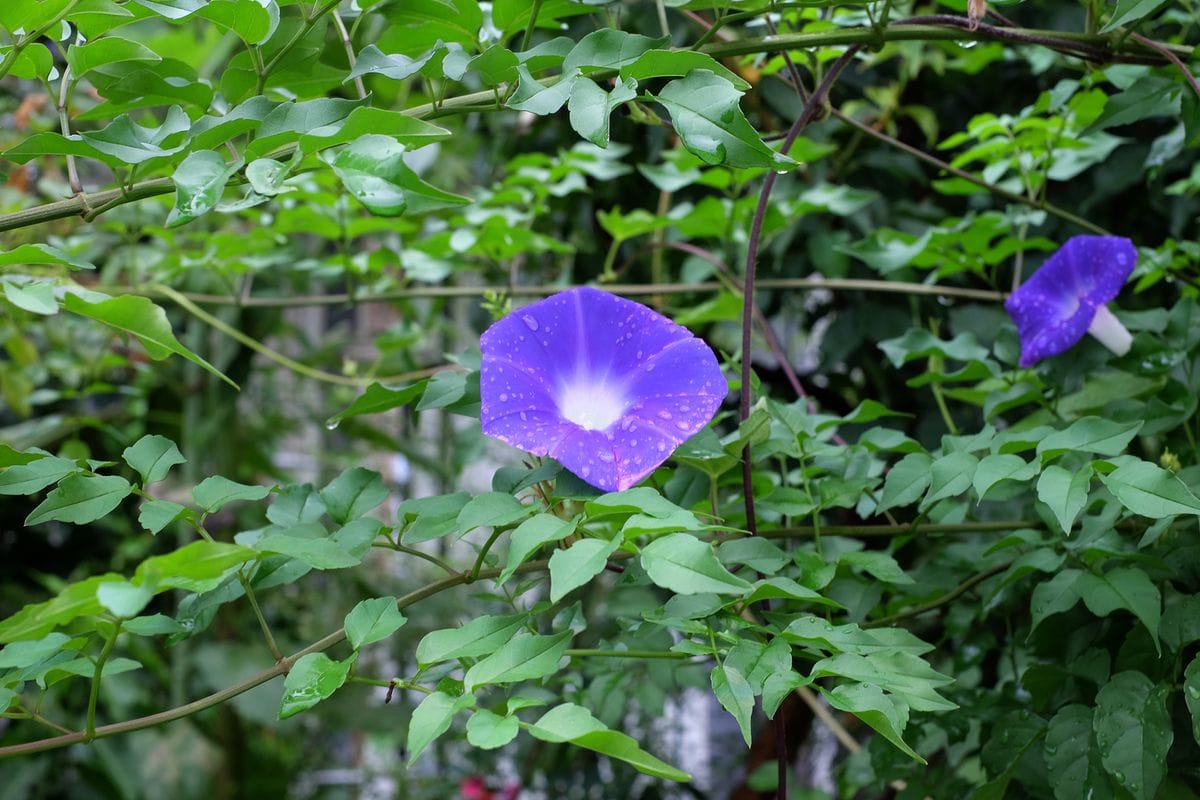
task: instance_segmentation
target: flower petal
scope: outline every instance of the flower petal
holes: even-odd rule
[[[1017,325],[1021,343],[1020,366],[1027,367],[1043,359],[1063,352],[1078,342],[1087,331],[1097,309],[1117,296],[1135,265],[1137,254],[1131,241],[1122,237],[1100,236],[1077,236],[1071,238],[1057,251],[1020,287],[1007,299],[1005,306]]]
[[[656,469],[681,442],[706,426],[729,391],[713,351],[689,331],[641,304],[593,288],[577,287],[510,313],[481,336],[481,421],[485,433],[534,453],[551,455],[584,480],[606,490],[628,489]]]

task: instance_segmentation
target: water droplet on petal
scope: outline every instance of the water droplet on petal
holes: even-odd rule
[[[506,402],[509,398],[508,394],[504,393],[501,393],[498,397],[498,399],[502,402]]]
[[[524,323],[530,330],[535,332],[539,330],[539,325],[536,319],[530,315],[523,315],[522,319]]]
[[[605,463],[612,463],[615,459],[613,453],[606,451],[602,451],[597,454],[599,460]]]

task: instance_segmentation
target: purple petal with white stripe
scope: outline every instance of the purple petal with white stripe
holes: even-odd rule
[[[1075,345],[1089,329],[1097,310],[1117,296],[1135,266],[1137,254],[1131,241],[1120,236],[1081,236],[1071,238],[1007,299],[1005,306],[1017,326],[1021,344],[1020,367],[1028,367],[1041,360],[1061,353]]]
[[[643,305],[597,289],[582,287],[568,290],[518,310],[492,325],[481,337],[481,423],[485,434],[538,455],[550,455],[582,479],[606,491],[621,490],[637,484],[668,458],[675,448],[709,423],[729,390],[712,349],[684,328]]]

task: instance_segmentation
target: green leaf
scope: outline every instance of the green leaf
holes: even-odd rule
[[[1109,474],[1101,474],[1101,480],[1124,507],[1135,514],[1156,519],[1181,514],[1200,514],[1200,501],[1174,473],[1143,460],[1130,458]]]
[[[82,260],[58,248],[42,243],[20,245],[10,250],[0,253],[0,265],[16,265],[20,266],[39,265],[62,265],[77,270],[95,270],[95,265],[90,262]]]
[[[1041,466],[1035,462],[1027,462],[1018,455],[1007,453],[987,455],[980,460],[975,470],[972,482],[978,501],[982,502],[991,488],[1006,480],[1027,481],[1038,475]]]
[[[210,0],[197,11],[197,16],[205,18],[215,23],[219,27],[233,32],[250,46],[265,43],[275,31],[279,23],[279,7],[274,0]]]
[[[1093,710],[1086,706],[1075,704],[1062,707],[1050,721],[1046,735],[1043,753],[1056,800],[1100,800],[1113,797],[1107,779],[1102,770],[1093,732]]]
[[[1142,570],[1136,567],[1116,567],[1103,574],[1084,572],[1079,575],[1075,588],[1089,609],[1098,616],[1107,616],[1116,609],[1125,609],[1134,614],[1145,626],[1160,653],[1159,635],[1162,601],[1158,588]]]
[[[589,33],[567,54],[562,65],[562,71],[565,75],[576,69],[586,74],[592,72],[617,69],[634,62],[644,53],[666,43],[666,39],[656,39],[607,28]]]
[[[604,570],[609,556],[618,548],[622,541],[620,537],[615,537],[611,540],[593,539],[581,539],[565,549],[556,551],[549,560],[549,568],[551,584],[550,599],[552,603],[556,603],[576,588],[584,585]]]
[[[684,78],[671,81],[660,92],[656,99],[669,111],[675,129],[687,149],[709,164],[722,164],[733,167],[788,169],[797,165],[792,159],[773,150],[762,142],[757,132],[742,113],[738,103],[741,94],[729,81],[707,70],[695,70]]]
[[[361,563],[363,555],[354,553],[337,541],[324,535],[326,530],[319,525],[315,525],[317,536],[299,535],[294,534],[309,532],[305,526],[296,526],[288,532],[269,533],[255,542],[256,549],[263,552],[277,553],[295,558],[313,568],[320,570],[340,569],[357,566]]]
[[[634,740],[622,733],[609,730],[586,709],[572,703],[563,703],[551,709],[529,728],[529,732],[536,738],[553,743],[568,742],[628,763],[645,774],[678,782],[686,782],[692,780],[690,775],[665,763],[639,748]]]
[[[936,691],[937,687],[952,683],[953,679],[937,672],[923,659],[908,652],[896,651],[892,652],[878,652],[863,656],[847,653],[842,653],[818,662],[814,665],[810,674],[813,679],[834,675],[873,685],[899,696],[912,708],[919,711],[948,711],[956,709],[957,705],[947,700]]]
[[[112,63],[136,61],[149,62],[158,62],[162,60],[158,54],[144,45],[131,40],[108,35],[85,44],[72,46],[66,49],[66,60],[71,69],[73,80],[81,77],[92,70]]]
[[[137,586],[152,585],[159,591],[174,588],[186,589],[195,592],[209,591],[217,586],[233,568],[257,559],[260,555],[255,550],[232,543],[198,540],[168,554],[145,559],[137,568],[132,582]]]
[[[168,525],[180,518],[186,513],[190,513],[186,507],[174,502],[160,499],[144,501],[139,510],[138,519],[140,525],[152,534],[158,534]]]
[[[586,500],[585,511],[589,518],[597,518],[609,515],[645,514],[652,517],[663,518],[672,517],[684,509],[668,500],[654,489],[647,487],[639,487],[622,491],[608,493]]]
[[[501,716],[485,709],[481,709],[476,711],[468,721],[466,728],[467,740],[472,746],[486,750],[499,748],[509,743],[517,734],[519,730],[519,720],[514,716]]]
[[[711,672],[710,676],[712,688],[718,701],[736,720],[747,747],[751,745],[751,719],[754,708],[754,692],[744,676],[735,669],[727,665],[717,665]]]
[[[616,107],[635,98],[637,93],[636,82],[631,80],[618,85],[610,92],[603,89],[590,79],[582,78],[574,82],[568,102],[569,118],[572,128],[584,138],[601,148],[607,147],[609,142],[609,117]]]
[[[408,763],[410,767],[430,744],[449,729],[450,724],[455,714],[471,705],[474,699],[470,693],[455,698],[440,690],[426,696],[415,708],[410,719],[407,742],[408,751]]]
[[[530,506],[525,506],[510,494],[498,492],[487,492],[471,498],[457,515],[457,526],[461,532],[466,533],[480,527],[501,527],[517,521],[530,514],[534,509]]]
[[[407,213],[414,214],[468,204],[471,199],[443,191],[423,181],[404,161],[405,146],[389,136],[369,134],[359,138],[337,153],[330,162],[333,169],[349,192],[372,213],[391,216]]]
[[[559,663],[574,633],[568,630],[554,635],[520,635],[501,645],[499,649],[479,661],[468,669],[464,677],[464,688],[469,692],[481,685],[511,683],[545,677],[558,671]]]
[[[1127,89],[1109,97],[1102,114],[1083,130],[1078,136],[1086,137],[1108,128],[1130,124],[1150,117],[1169,116],[1173,117],[1179,114],[1180,83],[1156,75],[1148,75]]]
[[[137,616],[149,603],[156,592],[155,587],[150,585],[139,586],[125,581],[101,583],[97,590],[97,598],[102,606],[111,613],[118,617],[129,618]]]
[[[497,578],[497,583],[504,583],[512,576],[520,565],[541,546],[550,543],[560,541],[574,532],[576,528],[576,520],[568,521],[549,513],[540,513],[524,521],[511,532],[508,547],[504,570]]]
[[[466,492],[458,492],[453,494],[405,500],[398,505],[398,517],[404,527],[401,540],[406,546],[439,538],[458,530],[457,521],[458,514],[471,498]]]
[[[838,558],[838,563],[848,565],[853,568],[862,570],[881,581],[893,584],[909,584],[914,583],[913,579],[905,573],[893,557],[885,553],[877,551],[855,551],[841,554]]]
[[[32,495],[72,474],[80,472],[80,467],[73,460],[51,456],[37,459],[28,463],[7,467],[0,474],[0,495]]]
[[[152,359],[162,360],[173,354],[181,356],[223,380],[235,389],[240,387],[206,361],[181,345],[175,337],[163,309],[144,297],[129,295],[91,303],[74,294],[69,293],[65,296],[63,305],[69,311],[93,319],[138,338]]]
[[[334,428],[346,419],[362,415],[382,413],[392,409],[408,405],[421,396],[428,385],[424,380],[398,389],[392,389],[377,383],[373,383],[345,409],[327,420],[326,425]]]
[[[1200,654],[1191,660],[1184,672],[1184,697],[1192,722],[1193,738],[1200,744]]]
[[[1166,4],[1167,0],[1118,0],[1112,16],[1107,24],[1101,29],[1101,33],[1106,33],[1118,27],[1135,23],[1155,12],[1159,8]]]
[[[172,466],[187,463],[174,442],[165,437],[157,435],[146,435],[122,452],[122,456],[126,463],[142,476],[143,486],[163,480]]]
[[[65,634],[56,632],[47,635],[38,640],[13,642],[0,650],[0,669],[24,668],[34,665],[62,650],[69,641],[71,637]]]
[[[8,279],[0,283],[3,288],[5,298],[15,306],[29,312],[45,316],[56,314],[58,310],[58,304],[54,296],[54,285],[48,282],[38,281],[31,281],[19,284]]]
[[[284,689],[278,714],[280,720],[286,719],[309,709],[330,696],[344,684],[355,661],[356,654],[343,661],[334,661],[323,653],[310,653],[300,657],[288,672],[284,682]]]
[[[460,627],[432,631],[424,636],[418,644],[415,655],[418,663],[422,668],[444,661],[462,658],[471,658],[494,652],[504,643],[512,639],[515,634],[524,627],[527,617],[524,613],[504,616],[480,616]]]
[[[129,115],[122,115],[100,131],[80,133],[78,140],[86,150],[78,154],[98,157],[113,166],[142,164],[153,159],[165,158],[181,151],[184,146],[181,135],[190,128],[190,119],[179,106],[171,106],[162,125],[155,127],[143,126],[133,122]],[[156,73],[164,67],[164,61],[145,68]],[[103,68],[93,70],[92,82],[96,83]],[[178,144],[168,145],[167,141],[178,141]],[[123,61],[118,67],[128,67]]]
[[[248,485],[235,482],[221,476],[211,476],[193,488],[192,495],[196,503],[208,513],[215,513],[228,503],[242,501],[256,501],[264,498],[271,492],[271,487],[258,485]]]
[[[382,478],[379,473],[359,467],[355,467],[346,470],[321,490],[320,496],[331,518],[340,525],[363,516],[380,505],[388,497],[388,491],[383,485]]]
[[[44,44],[33,42],[24,48],[17,56],[8,69],[8,74],[25,80],[42,79],[48,79],[54,66],[54,56]],[[0,46],[0,58],[6,58],[12,49],[12,45]]]
[[[176,169],[172,177],[176,190],[174,204],[166,220],[166,227],[178,227],[207,213],[219,202],[230,177],[237,172],[241,165],[240,160],[231,165],[226,163],[222,155],[209,149],[190,153]]]
[[[289,190],[289,187],[285,187],[284,182],[289,176],[289,166],[273,159],[263,158],[257,158],[245,167],[245,176],[254,192],[267,197],[275,196]]]
[[[451,131],[416,118],[403,112],[366,106],[361,106],[352,110],[345,120],[306,131],[299,139],[300,149],[306,153],[314,153],[333,146],[353,141],[367,134],[380,134],[391,138],[408,148],[415,150],[427,145],[447,139],[452,135]]]
[[[87,476],[72,474],[62,480],[59,484],[25,519],[25,525],[29,526],[51,521],[61,521],[76,524],[87,524],[105,516],[112,511],[133,491],[133,487],[124,479],[118,476]]]
[[[318,492],[309,484],[287,486],[278,493],[265,513],[269,521],[285,527],[318,521],[325,513],[325,506]]]
[[[1102,764],[1106,771],[1137,800],[1152,800],[1165,774],[1167,754],[1173,739],[1173,727],[1165,704],[1169,688],[1163,685],[1156,685],[1140,672],[1127,671],[1115,674],[1096,696],[1096,706],[1093,724]]]
[[[358,53],[355,65],[346,78],[346,82],[371,74],[378,74],[393,80],[405,80],[423,71],[429,73],[435,71],[445,57],[448,51],[444,44],[439,43],[416,59],[400,53],[392,54],[383,53],[375,44],[368,44]]]
[[[1030,603],[1031,623],[1031,633],[1048,616],[1069,610],[1079,601],[1080,596],[1076,587],[1083,572],[1076,569],[1065,569],[1055,575],[1050,581],[1038,583],[1033,590]]]
[[[382,640],[390,636],[406,623],[406,619],[398,609],[397,598],[388,596],[360,601],[345,618],[344,627],[348,641],[354,650],[358,650],[364,645]]]
[[[640,556],[641,563],[653,583],[678,594],[696,594],[709,592],[720,594],[741,594],[751,587],[749,582],[731,573],[720,564],[710,545],[687,533],[674,533],[655,540],[643,549]]]
[[[1067,452],[1085,452],[1108,456],[1115,456],[1124,452],[1127,445],[1141,429],[1144,423],[1140,420],[1130,423],[1121,423],[1098,417],[1084,417],[1071,424],[1068,428],[1049,435],[1037,443],[1037,453],[1041,456],[1043,463]]]
[[[811,648],[833,653],[844,652],[865,655],[895,651],[921,655],[935,648],[905,630],[897,628],[876,628],[864,630],[854,623],[836,625],[822,618],[810,615],[804,615],[790,623],[782,635],[786,640]]]
[[[928,491],[920,506],[921,511],[927,509],[939,501],[961,494],[971,487],[974,474],[979,459],[967,451],[956,451],[935,459],[929,469],[930,486]]]
[[[103,582],[122,579],[120,575],[109,573],[68,585],[53,598],[43,602],[24,606],[21,610],[0,622],[0,643],[5,643],[44,636],[56,627],[67,624],[80,617],[101,613],[103,609],[96,597],[98,586]]]
[[[902,734],[908,722],[907,706],[896,703],[877,686],[865,683],[840,684],[824,694],[830,705],[835,708],[854,715],[872,728],[905,754],[924,765],[928,762],[903,741]]]
[[[714,73],[730,83],[737,91],[748,91],[752,86],[739,76],[722,65],[711,56],[692,50],[671,50],[653,49],[642,53],[636,60],[625,64],[620,68],[619,77],[623,82],[630,79],[640,83],[649,78],[672,77],[684,77],[693,70],[700,69]]]
[[[525,66],[521,65],[517,69],[519,78],[517,89],[505,104],[510,109],[527,112],[542,116],[556,113],[568,100],[576,82],[582,79],[577,71],[563,73],[556,82],[546,85],[534,78]]]
[[[889,509],[914,503],[924,494],[930,483],[930,469],[934,460],[928,455],[921,452],[908,454],[893,466],[886,476],[883,490],[877,510],[880,514]]]
[[[1047,505],[1050,509],[1063,532],[1069,535],[1077,517],[1086,504],[1093,470],[1090,465],[1073,472],[1053,464],[1044,469],[1037,483],[1037,491],[1038,499]]]

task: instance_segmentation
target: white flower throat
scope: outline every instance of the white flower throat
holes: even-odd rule
[[[619,420],[625,412],[627,405],[625,398],[602,382],[577,381],[561,390],[557,399],[558,410],[565,419],[587,430],[604,431]]]

